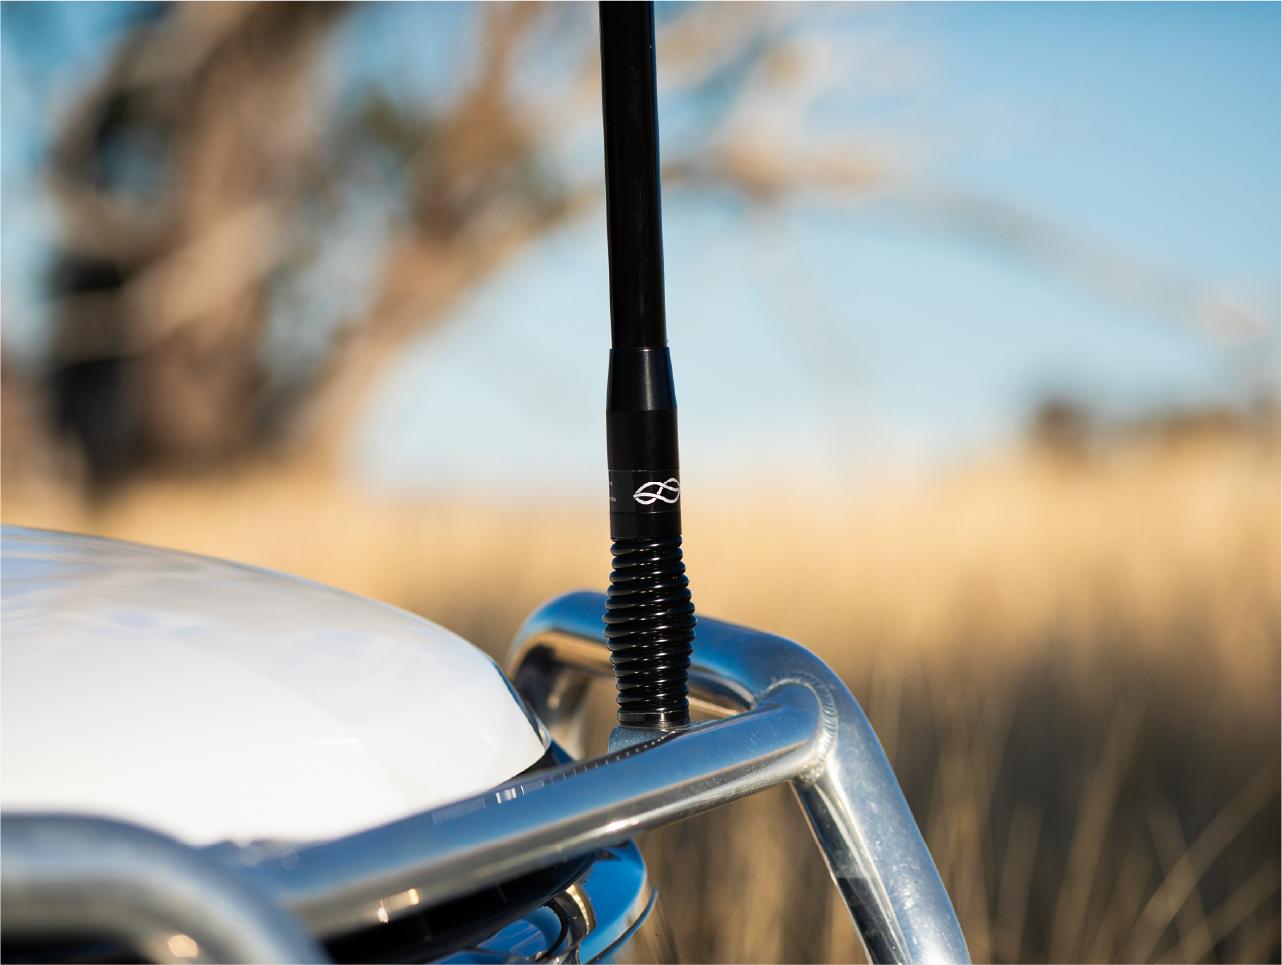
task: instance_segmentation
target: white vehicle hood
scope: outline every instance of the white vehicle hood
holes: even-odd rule
[[[455,634],[405,611],[308,581],[248,566],[115,541],[4,527],[2,554],[0,806],[5,811],[57,811],[106,816],[142,823],[193,845],[250,840],[314,841],[346,835],[485,790],[514,776],[543,756],[547,740],[490,658]]]

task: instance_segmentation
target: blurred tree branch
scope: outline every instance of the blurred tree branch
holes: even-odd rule
[[[264,314],[264,287],[289,254],[283,228],[306,191],[320,187],[325,173],[318,163],[316,103],[310,89],[317,53],[344,6],[339,4],[175,4],[127,38],[101,82],[87,96],[55,148],[50,175],[65,227],[53,284],[58,299],[54,386],[60,425],[81,441],[94,478],[105,482],[143,462],[202,466],[236,451],[246,438],[260,372],[258,358]]]
[[[515,77],[536,30],[578,11],[524,3],[485,5],[473,79],[458,97],[436,114],[415,116],[387,97],[369,96],[359,117],[333,137],[333,108],[318,94],[317,71],[326,40],[347,8],[339,4],[174,4],[134,31],[68,123],[55,151],[50,178],[65,225],[53,286],[57,299],[53,387],[59,424],[84,450],[92,478],[104,485],[145,465],[198,469],[251,449],[284,425],[315,454],[328,460],[348,430],[356,403],[397,348],[512,253],[599,195],[599,186],[573,188],[542,162],[548,143],[563,130],[531,115],[515,89]],[[836,181],[849,188],[877,178],[878,167],[842,150],[806,159],[742,122],[782,72],[778,57],[760,71],[790,13],[736,4],[691,10],[665,25],[663,67],[678,91],[710,103],[708,131],[666,172],[675,181],[717,181],[765,201],[804,183]],[[374,295],[358,317],[347,319],[316,370],[286,392],[268,387],[262,354],[275,283],[308,259],[319,231],[306,228],[310,208],[332,206],[339,183],[361,154],[383,147],[399,155],[404,211],[380,265]],[[595,45],[581,56],[580,81],[559,108],[563,121],[596,109],[596,97],[575,96],[598,82]]]

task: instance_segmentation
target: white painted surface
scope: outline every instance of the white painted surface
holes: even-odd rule
[[[5,811],[49,809],[134,820],[193,844],[256,839],[320,840],[365,829],[495,786],[540,758],[544,743],[491,659],[453,633],[407,612],[318,584],[257,568],[120,542],[4,527],[1,575],[3,579],[0,803]]]

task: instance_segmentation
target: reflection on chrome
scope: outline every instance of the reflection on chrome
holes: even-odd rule
[[[489,962],[676,962],[676,955],[671,933],[657,906],[657,894],[648,882],[643,861],[635,845],[629,843],[617,848],[603,850],[589,867],[568,889],[486,938],[437,961],[454,965]]]
[[[199,953],[199,948],[196,942],[186,935],[176,934],[168,939],[167,946],[172,955],[181,959],[195,959]]]

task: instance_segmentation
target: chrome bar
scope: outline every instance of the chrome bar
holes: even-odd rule
[[[708,726],[706,733],[717,735],[716,754],[728,755],[744,749],[725,746],[744,737],[728,727],[773,702],[783,688],[813,692],[821,715],[813,719],[812,754],[803,767],[786,776],[780,768],[770,770],[771,781],[790,779],[871,962],[969,962],[966,945],[947,893],[874,731],[846,686],[818,657],[799,645],[780,637],[700,616],[690,675],[692,705],[739,715]],[[605,596],[595,593],[574,593],[553,600],[534,613],[516,635],[507,667],[518,688],[553,732],[573,724],[585,689],[578,683],[585,674],[608,675],[609,663],[601,622]],[[652,750],[642,757],[650,766]]]
[[[751,710],[724,721],[698,726],[598,758],[543,771],[471,798],[339,840],[293,849],[241,868],[258,886],[294,911],[315,933],[325,937],[384,922],[419,905],[429,906],[625,840],[641,832],[726,803],[814,769],[829,742],[827,714],[820,698],[807,682],[780,681]]]
[[[0,821],[1,897],[5,938],[37,940],[66,935],[99,938],[109,936],[128,944],[133,951],[154,962],[324,962],[329,960],[298,921],[234,873],[199,852],[153,831],[111,820],[76,816],[6,814]]]

